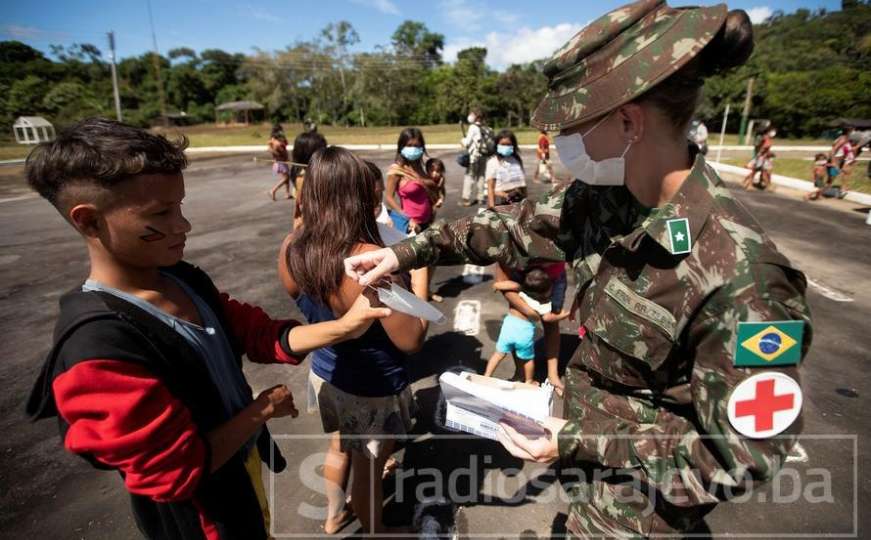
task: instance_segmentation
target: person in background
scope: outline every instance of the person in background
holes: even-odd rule
[[[316,131],[306,131],[298,135],[294,141],[292,152],[292,157],[293,165],[290,171],[290,177],[293,179],[295,192],[297,195],[294,211],[294,218],[300,214],[301,197],[299,195],[302,191],[305,175],[307,165],[315,152],[327,146],[327,142],[324,136],[319,133]]]
[[[537,143],[536,154],[538,162],[533,177],[534,182],[538,182],[541,175],[542,181],[546,183],[552,182],[554,177],[553,168],[550,161],[550,140],[545,130],[540,130]],[[544,170],[544,174],[542,177],[542,170]]]
[[[485,188],[485,170],[487,157],[482,154],[482,147],[485,143],[484,138],[486,134],[484,124],[484,118],[480,109],[474,109],[469,112],[467,119],[469,126],[461,142],[462,146],[469,155],[469,164],[464,175],[460,206],[468,207],[483,201],[486,195]]]
[[[758,185],[761,189],[765,189],[770,185],[774,154],[771,150],[776,132],[774,128],[769,126],[762,137],[757,147],[755,157],[746,165],[750,172],[744,179],[743,186],[745,190],[749,190],[753,185],[756,174],[760,172],[760,181]]]
[[[833,144],[831,152],[832,163],[837,167],[840,172],[841,182],[841,193],[846,196],[853,167],[857,159],[855,148],[851,139],[853,131],[853,127],[847,127],[842,130],[842,134],[837,138]]]
[[[560,321],[567,319],[570,315],[569,310],[564,309],[568,283],[565,262],[541,264],[540,268],[548,275],[552,284],[550,300],[550,312],[540,314],[529,308],[529,306],[519,294],[519,288],[512,288],[503,286],[498,288],[510,306],[524,314],[526,318],[533,322],[541,320],[544,332],[543,343],[547,366],[547,379],[554,388],[558,395],[562,396],[565,386],[559,374],[559,359],[561,344]],[[496,283],[521,282],[523,277],[523,270],[509,268],[500,264],[496,265],[494,278]]]
[[[511,130],[503,129],[495,136],[497,144],[496,154],[487,160],[485,176],[487,183],[487,203],[488,209],[500,205],[516,203],[526,198],[527,194],[527,188],[525,178],[525,172],[516,137]]]
[[[814,190],[804,195],[804,200],[816,200],[820,197],[824,190],[832,184],[832,178],[829,174],[829,160],[826,154],[822,153],[818,153],[815,157],[814,165],[812,171],[814,186]]]
[[[274,126],[268,145],[268,149],[271,155],[273,162],[272,166],[273,176],[280,178],[278,183],[273,186],[269,193],[274,202],[276,199],[276,192],[284,185],[286,192],[286,199],[293,198],[290,185],[290,172],[288,163],[289,159],[287,148],[288,142],[279,125],[277,130]]]
[[[396,229],[405,234],[418,234],[426,230],[432,224],[434,217],[433,203],[430,195],[435,189],[435,184],[426,173],[423,164],[423,157],[426,153],[424,134],[417,128],[410,127],[402,131],[397,142],[397,152],[394,163],[387,170],[387,182],[384,198],[393,219]],[[437,302],[443,302],[443,297],[437,294],[430,294],[428,299]],[[432,272],[428,275],[432,277]]]
[[[537,384],[534,378],[534,344],[535,322],[551,311],[550,298],[553,284],[547,273],[540,268],[532,267],[521,274],[519,282],[508,280],[494,282],[494,291],[510,291],[519,293],[521,305],[509,303],[509,312],[504,318],[494,352],[487,363],[484,375],[490,377],[507,354],[513,354],[515,363],[515,373],[511,380],[524,382],[530,384]]]
[[[688,140],[696,145],[702,155],[707,155],[708,149],[707,141],[709,133],[704,123],[700,120],[696,119],[690,125],[687,136]]]
[[[437,158],[432,158],[427,160],[425,168],[428,175],[435,185],[434,190],[431,194],[431,199],[434,199],[433,206],[436,210],[442,207],[446,198],[445,171],[446,173],[445,165],[443,161]]]
[[[407,368],[408,355],[420,349],[427,331],[428,322],[394,310],[390,315],[373,323],[361,336],[336,346],[320,348],[313,352],[309,382],[311,405],[319,410],[324,432],[332,434],[324,466],[328,513],[323,529],[330,534],[336,533],[356,516],[363,525],[364,534],[378,534],[387,532],[381,520],[383,500],[382,473],[398,438],[406,435],[412,427],[414,404]],[[302,192],[305,203],[302,207],[301,224],[282,244],[278,259],[278,272],[285,289],[310,323],[329,321],[339,318],[362,297],[369,297],[372,293],[343,274],[342,259],[347,255],[366,252],[385,246],[375,219],[380,204],[374,168],[344,148],[332,146],[316,152],[310,163],[307,180]],[[410,287],[416,296],[426,299],[427,278],[425,269],[411,273]],[[351,486],[350,507],[346,506],[345,493],[350,477]],[[401,277],[393,280],[408,288],[409,283]]]
[[[397,151],[394,163],[388,168],[385,201],[394,216],[394,222],[400,231],[406,233],[419,233],[429,227],[433,218],[433,206],[429,193],[434,185],[425,171],[422,159],[426,152],[424,136],[418,128],[410,127],[402,131],[397,142]]]

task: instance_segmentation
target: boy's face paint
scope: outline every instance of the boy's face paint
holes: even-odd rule
[[[115,259],[127,265],[142,268],[170,266],[182,260],[187,232],[192,228],[181,212],[182,200],[185,194],[183,177],[180,173],[139,175],[117,186],[117,202],[103,213],[102,218],[104,222],[99,238],[100,246]]]
[[[145,228],[148,232],[148,233],[140,236],[140,239],[146,242],[151,242],[158,241],[163,239],[167,236],[160,231],[150,225],[146,225]]]

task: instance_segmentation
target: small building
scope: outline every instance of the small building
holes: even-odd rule
[[[43,117],[39,116],[21,116],[14,122],[13,127],[16,142],[20,144],[35,144],[51,140],[55,138],[55,131],[53,125]]]
[[[219,123],[219,113],[230,113],[231,122],[240,123],[249,124],[253,116],[253,111],[264,111],[263,105],[253,101],[235,101],[221,104],[215,107],[215,122]]]

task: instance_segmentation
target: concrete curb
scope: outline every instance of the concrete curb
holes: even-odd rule
[[[266,152],[266,145],[236,145],[234,146],[220,146],[190,147],[185,151],[190,154],[207,153],[231,153]],[[798,146],[776,145],[772,147],[773,151],[788,152],[826,152],[832,149],[828,146]],[[352,144],[342,146],[350,150],[395,150],[395,144]],[[753,151],[753,146],[731,145],[716,146],[709,146],[709,153],[717,150],[732,151]],[[459,153],[460,149],[459,144],[430,144],[426,148],[436,150],[445,150],[456,149]],[[12,159],[10,160],[0,160],[0,166],[24,163],[25,159]],[[536,145],[529,144],[518,146],[523,149],[535,149]]]
[[[227,152],[257,152],[266,151],[266,145],[237,145],[235,146],[222,146],[192,147],[186,150],[190,153]],[[824,152],[832,149],[827,146],[780,146],[776,145],[771,148],[775,151],[787,152],[791,151],[802,152]],[[351,150],[395,150],[395,143],[387,144],[352,144],[338,145]],[[721,149],[725,151],[745,151],[752,152],[753,146],[730,145],[718,146],[709,146],[709,152]],[[440,150],[455,149],[460,150],[460,144],[449,144],[439,143],[426,145],[428,149]],[[531,144],[518,145],[523,149],[535,149],[537,145]]]
[[[185,150],[188,154],[205,153],[262,152],[267,152],[267,145],[238,145],[236,146],[223,146],[191,147]],[[338,146],[351,150],[366,150],[371,151],[375,150],[390,151],[396,151],[396,144],[339,144]],[[427,144],[427,150],[455,150],[459,153],[461,150],[459,143],[455,144]],[[537,145],[518,145],[523,149],[535,149]],[[288,150],[292,149],[292,145],[288,145]]]
[[[772,174],[772,183],[805,192],[810,192],[815,189],[812,182],[782,175]],[[749,169],[737,166],[713,162],[708,162],[716,171],[737,174],[743,177],[749,173]],[[864,205],[871,206],[871,195],[853,191],[849,191],[844,199]]]

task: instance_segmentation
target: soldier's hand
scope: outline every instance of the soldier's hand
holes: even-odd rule
[[[344,262],[345,273],[361,285],[366,286],[391,273],[398,270],[399,264],[398,260],[394,252],[388,248],[382,248],[346,258]]]
[[[559,433],[568,420],[552,417],[547,417],[544,422],[545,435],[535,438],[528,438],[513,428],[510,424],[510,419],[503,419],[500,423],[500,429],[497,435],[499,442],[514,456],[529,461],[541,463],[549,463],[559,458],[558,439]]]

